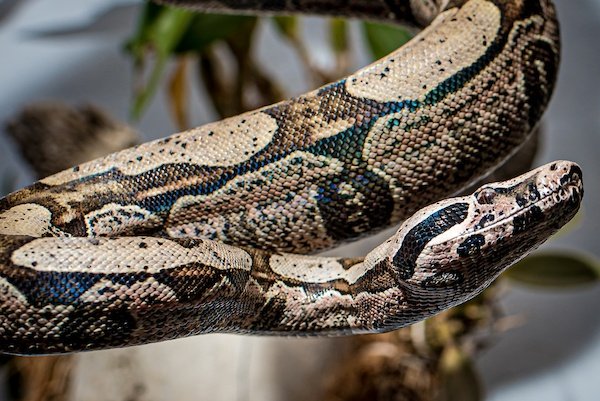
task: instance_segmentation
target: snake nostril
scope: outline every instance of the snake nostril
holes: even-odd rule
[[[492,204],[496,196],[496,192],[493,189],[489,188],[484,188],[479,191],[479,192],[475,194],[476,199],[479,204]]]

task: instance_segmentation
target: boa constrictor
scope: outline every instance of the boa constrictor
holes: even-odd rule
[[[512,263],[537,246],[575,214],[582,195],[581,170],[573,162],[555,162],[507,182],[485,185],[472,195],[435,202],[460,190],[511,154],[537,123],[552,93],[559,55],[558,27],[550,0],[262,0],[176,0],[164,2],[200,8],[323,13],[384,19],[428,26],[406,46],[351,76],[294,99],[107,156],[44,179],[0,200],[0,351],[27,354],[65,352],[132,345],[209,332],[311,335],[334,335],[385,331],[411,324],[476,295]],[[399,232],[361,260],[300,255],[320,250],[404,220]]]

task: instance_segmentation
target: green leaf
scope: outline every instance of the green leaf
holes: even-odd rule
[[[449,345],[443,350],[439,364],[439,369],[441,381],[441,393],[439,399],[441,401],[479,401],[483,400],[483,393],[478,375],[471,358],[455,345]]]
[[[194,14],[189,11],[181,9],[166,7],[157,19],[149,36],[157,52],[162,55],[168,55],[173,52],[194,18]]]
[[[149,39],[154,23],[164,8],[164,7],[151,2],[145,2],[137,25],[136,31],[132,37],[125,43],[125,50],[129,53],[133,55],[136,61],[142,58],[147,45],[150,41]]]
[[[138,119],[156,91],[169,58],[172,54],[195,15],[191,12],[177,8],[163,7],[159,10],[143,12],[141,26],[138,30],[138,36],[129,42],[129,49],[136,59],[136,64],[140,65],[145,48],[152,48],[156,53],[156,60],[147,82],[141,87],[137,89],[132,112],[133,118]]]
[[[330,38],[333,49],[335,53],[342,53],[347,51],[349,46],[348,43],[347,26],[347,22],[343,19],[335,18],[331,19],[329,27],[330,29]]]
[[[243,28],[255,22],[256,17],[209,14],[198,14],[182,9],[155,5],[148,2],[141,15],[137,30],[126,46],[127,51],[133,56],[137,70],[141,72],[148,51],[153,51],[156,55],[148,79],[136,88],[136,92],[132,109],[132,115],[134,119],[138,119],[154,95],[163,76],[168,61],[172,58],[190,52],[200,53],[216,41],[232,37]]]
[[[598,262],[578,254],[570,253],[547,252],[529,256],[508,270],[504,275],[515,282],[533,286],[550,288],[579,286],[598,282],[600,278],[600,269]]]
[[[368,22],[363,22],[363,29],[371,52],[375,59],[379,59],[387,55],[398,48],[411,39],[412,35],[408,30],[394,26],[384,24]]]
[[[156,5],[152,3],[147,3],[142,11],[135,34],[126,42],[125,49],[137,59],[141,58],[149,48],[162,55],[171,53],[181,38],[195,14],[186,10]]]
[[[256,17],[250,16],[209,14],[196,14],[190,24],[188,28],[175,49],[175,53],[179,54],[191,52],[196,52],[201,53],[209,46],[218,41],[227,39],[233,37],[255,23]]]
[[[294,40],[298,38],[298,33],[299,25],[297,17],[287,16],[276,16],[271,19],[280,33],[286,38]]]

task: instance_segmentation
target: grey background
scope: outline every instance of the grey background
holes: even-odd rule
[[[118,118],[127,120],[131,97],[132,78],[131,65],[121,50],[124,39],[131,34],[140,2],[124,0],[0,0],[0,122],[4,122],[29,102],[41,100],[61,100],[74,104],[91,102],[102,107]],[[496,343],[478,361],[490,400],[597,401],[600,397],[600,317],[599,312],[600,286],[573,291],[542,291],[513,287],[508,290],[504,302],[509,312],[524,315],[526,324],[495,339]],[[569,159],[579,162],[584,170],[585,192],[583,217],[578,228],[548,243],[546,248],[575,249],[600,257],[598,245],[600,182],[597,177],[600,172],[600,79],[600,0],[555,0],[562,26],[563,55],[558,86],[546,118],[547,134],[537,164],[557,159]],[[231,383],[250,370],[264,370],[264,375],[253,379],[255,391],[259,393],[271,376],[264,350],[283,349],[289,354],[319,350],[323,345],[317,341],[249,339],[235,337],[205,336],[162,345],[137,348],[129,353],[131,359],[144,366],[147,375],[160,378],[151,384],[156,387],[187,380],[178,390],[153,391],[150,399],[185,399],[185,392],[194,392],[194,399],[231,399],[240,395],[240,389],[231,390]],[[263,27],[258,52],[266,62],[265,67],[277,75],[293,94],[306,89],[302,70],[294,65],[295,55],[290,49],[274,40],[269,27]],[[87,385],[78,387],[78,399],[121,399],[107,390],[111,383],[100,379],[111,366],[103,356],[116,354],[95,353],[84,356],[80,366],[89,367],[80,377],[96,376]],[[167,112],[167,103],[160,93],[138,125],[146,140],[166,135],[175,131]],[[23,167],[11,144],[0,133],[0,178],[7,170],[17,175],[19,186],[28,184],[32,178]],[[331,63],[321,39],[322,26],[318,20],[308,20],[306,34],[310,36],[317,63]],[[193,116],[195,125],[215,119],[214,112],[207,107],[202,95],[193,89],[195,106]],[[349,245],[339,250],[337,254],[362,254],[384,237]],[[270,392],[261,399],[277,399],[277,393]],[[238,362],[245,358],[252,359],[251,366]],[[365,55],[357,57],[359,65],[366,62]],[[166,369],[179,372],[167,377]]]

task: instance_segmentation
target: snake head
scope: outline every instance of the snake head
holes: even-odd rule
[[[483,185],[470,196],[453,198],[442,201],[421,210],[403,224],[388,248],[388,257],[396,272],[399,285],[410,295],[406,299],[421,300],[437,297],[448,299],[447,307],[463,302],[485,289],[501,272],[536,248],[572,218],[579,208],[583,193],[581,168],[573,162],[557,161],[541,167],[511,180]]]

